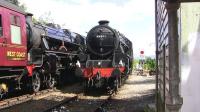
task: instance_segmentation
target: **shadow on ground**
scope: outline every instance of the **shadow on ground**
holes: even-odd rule
[[[144,109],[148,104],[154,104],[155,100],[155,89],[150,88],[152,89],[147,89],[141,92],[139,91],[135,91],[134,89],[120,94],[125,97],[128,93],[131,97],[121,98],[116,98],[109,100],[108,104],[100,110],[97,112],[145,112]],[[60,96],[56,96],[52,95],[45,98],[35,100],[18,105],[2,110],[0,110],[0,112],[42,112],[54,105],[58,103],[64,99],[71,98],[69,97]],[[104,99],[97,98],[102,95],[102,90],[94,90],[89,94],[85,94],[88,96],[94,96],[94,99],[87,99],[87,97],[74,102],[75,103],[66,104],[61,110],[57,110],[57,112],[94,112],[94,109],[99,107],[103,100]],[[155,79],[141,76],[133,76],[135,75],[131,76],[134,80],[127,80],[125,86],[125,88],[122,87],[122,91],[124,88],[126,91],[126,86],[135,88],[138,90],[141,86],[143,87],[147,87],[145,86],[155,84]],[[83,92],[83,84],[79,83],[75,84],[73,84],[63,87],[59,89],[62,94],[76,94],[82,92]],[[134,77],[138,78],[136,81]],[[137,86],[139,87],[137,89],[136,85]]]

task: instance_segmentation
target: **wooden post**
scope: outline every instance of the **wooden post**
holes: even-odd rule
[[[169,95],[166,96],[166,103],[165,101],[166,107],[166,112],[179,112],[179,111],[181,107],[183,102],[182,99],[179,94],[179,86],[180,82],[179,71],[179,44],[178,39],[179,41],[178,28],[178,17],[177,10],[179,9],[180,5],[180,3],[166,3],[166,5],[165,5],[168,12],[168,27],[169,33],[168,31],[169,39],[169,68]]]
[[[158,99],[158,92],[159,94],[158,85],[158,71],[159,73],[158,68],[158,37],[157,30],[158,32],[157,23],[157,12],[158,14],[157,9],[157,0],[155,0],[155,34],[156,48],[156,94],[155,92],[156,96],[155,100],[156,102],[156,112],[160,111],[159,110]]]

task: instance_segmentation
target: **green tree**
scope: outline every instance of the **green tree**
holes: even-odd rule
[[[25,12],[27,9],[27,8],[25,4],[19,4],[21,3],[17,0],[4,0],[18,6],[24,10]]]
[[[19,1],[17,0],[4,0],[7,1],[16,5],[19,6]]]
[[[51,12],[49,11],[50,12],[46,12],[41,16],[39,17],[38,22],[43,24],[54,23],[54,22]]]
[[[27,11],[27,8],[25,4],[22,4],[18,6],[20,7],[25,11]]]
[[[132,64],[134,64],[132,66],[135,71],[136,69],[137,64],[139,64],[139,60],[137,59],[135,59]]]
[[[149,57],[148,56],[145,60],[144,68],[147,70],[151,71],[155,71],[156,67],[155,69],[156,65],[156,60]]]

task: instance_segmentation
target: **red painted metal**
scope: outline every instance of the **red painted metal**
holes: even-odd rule
[[[0,39],[0,56],[1,60],[0,58],[0,65],[3,65],[1,63],[4,63],[5,59],[3,57],[4,55],[2,54],[5,54],[5,48],[3,42],[4,44],[5,40],[4,36],[1,36]],[[3,13],[3,8],[0,7],[0,13],[2,16],[2,20],[6,20],[5,19],[4,15],[3,17],[4,11]],[[2,26],[4,27],[5,26],[3,21],[2,22]],[[5,30],[3,29],[3,35],[5,35]]]
[[[26,24],[25,15],[18,12],[12,11],[14,10],[7,9],[3,7],[0,7],[0,13],[2,16],[3,34],[2,38],[1,36],[0,39],[0,66],[26,66],[27,62],[27,46],[26,28]],[[11,25],[10,18],[11,14],[20,17],[20,21],[21,35],[21,40],[22,40],[20,45],[11,43],[11,31],[10,33]]]
[[[30,65],[26,66],[27,69],[29,74],[28,75],[29,77],[32,76],[34,68],[35,68],[35,65]]]
[[[111,77],[111,75],[114,69],[117,69],[113,67],[114,68],[98,68],[90,67],[92,68],[87,68],[83,69],[84,77],[89,78],[95,77],[99,71],[99,74],[100,72],[101,77],[107,78]],[[123,73],[125,69],[125,67],[121,67],[117,68],[122,72],[120,73]]]
[[[140,51],[140,54],[144,54],[144,51]]]

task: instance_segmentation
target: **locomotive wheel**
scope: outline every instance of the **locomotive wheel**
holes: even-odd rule
[[[2,99],[4,94],[3,93],[1,89],[0,87],[0,102],[1,100]]]
[[[87,93],[89,92],[91,88],[91,84],[87,82],[89,81],[85,79],[84,82],[84,92]]]
[[[119,89],[122,85],[122,79],[121,75],[118,79],[119,85]]]
[[[119,80],[120,79],[116,78],[114,80],[114,90],[117,91],[118,91],[119,87]]]
[[[40,77],[38,72],[34,71],[32,78],[32,90],[30,91],[34,92],[38,92],[39,91],[41,86],[41,82]]]
[[[88,91],[88,87],[89,89],[88,84],[86,80],[82,83],[84,83],[84,92],[87,93]]]
[[[49,74],[46,85],[47,85],[47,88],[52,89],[55,85],[55,78],[53,78],[51,74]]]

